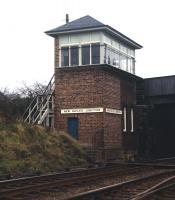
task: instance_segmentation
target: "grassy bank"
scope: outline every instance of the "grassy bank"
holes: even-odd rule
[[[67,134],[50,131],[40,126],[32,126],[28,124],[19,121],[13,122],[6,122],[1,116],[0,123],[0,177],[4,174],[11,174],[15,176],[20,176],[37,174],[41,174],[53,172],[63,169],[78,166],[82,166],[86,165],[85,154],[83,150],[79,144]]]

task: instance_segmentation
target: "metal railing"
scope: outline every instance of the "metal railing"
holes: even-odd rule
[[[43,124],[45,121],[45,125],[47,126],[50,126],[50,119],[51,117],[53,122],[53,114],[54,102],[53,96],[55,84],[54,75],[53,75],[46,88],[42,95],[39,95],[34,98],[31,102],[23,115],[23,117],[24,121],[33,124]]]

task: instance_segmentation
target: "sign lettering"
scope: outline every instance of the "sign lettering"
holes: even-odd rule
[[[70,114],[73,113],[71,114],[76,113],[94,113],[103,112],[103,108],[99,107],[100,108],[85,108],[71,109],[61,109],[61,114]]]
[[[109,108],[106,108],[106,113],[117,114],[121,115],[122,114],[122,110],[113,109]]]

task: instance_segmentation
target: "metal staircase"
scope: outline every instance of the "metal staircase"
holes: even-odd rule
[[[53,127],[54,125],[54,97],[53,99],[55,83],[54,79],[54,75],[53,75],[43,94],[35,97],[30,104],[23,115],[23,117],[24,121],[33,124],[41,124],[47,127]]]

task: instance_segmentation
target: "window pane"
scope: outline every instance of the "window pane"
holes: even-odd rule
[[[92,60],[92,64],[99,64],[100,62],[100,44],[92,44],[91,46]]]
[[[128,71],[132,73],[132,69],[131,62],[132,62],[131,58],[128,58]]]
[[[126,107],[124,107],[123,112],[123,119],[124,117],[123,122],[124,122],[123,127],[123,131],[126,132],[127,130],[127,116]]]
[[[71,48],[71,65],[73,66],[74,65],[78,65],[79,57],[79,53],[78,55],[79,50],[78,46],[74,46],[72,47]]]
[[[135,61],[132,57],[131,64],[131,73],[135,74]]]
[[[108,50],[107,55],[107,63],[110,64],[111,64],[111,49],[109,47],[108,49],[107,52]]]
[[[131,50],[131,54],[134,58],[135,56],[135,51],[133,50]]]
[[[82,48],[82,65],[90,64],[90,45],[83,45]]]
[[[106,45],[102,46],[104,49],[104,53],[103,51],[104,57],[104,62],[106,65],[107,61],[107,45],[105,44]]]
[[[128,64],[128,58],[129,57],[125,56],[126,62],[126,71],[128,72],[129,71]]]
[[[121,55],[120,58],[120,65],[121,69],[126,71],[127,67],[127,57],[123,55]]]
[[[133,112],[133,108],[131,108],[131,132],[134,132],[134,119]]]
[[[61,66],[69,66],[69,48],[67,47],[63,47],[65,48],[61,48]]]
[[[112,65],[117,66],[115,67],[119,67],[119,55],[117,51],[112,50]]]
[[[120,50],[126,53],[127,53],[127,49],[124,45],[120,45]]]

